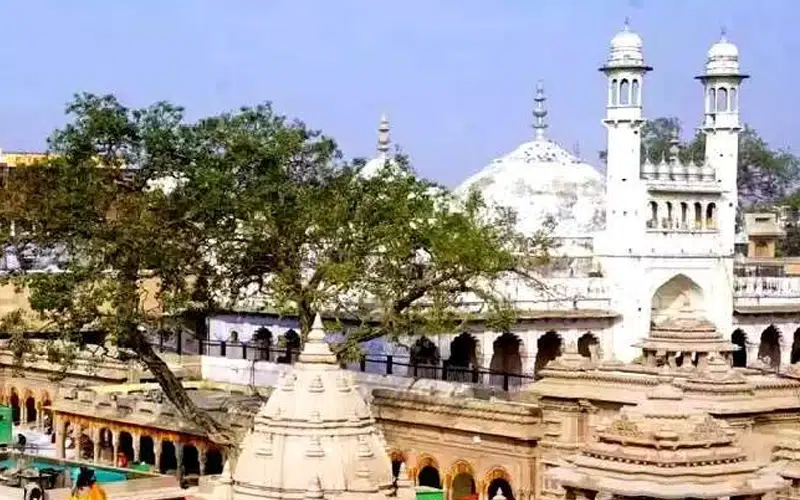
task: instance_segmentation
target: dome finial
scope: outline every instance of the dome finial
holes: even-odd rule
[[[727,30],[725,26],[724,25],[721,27],[720,34],[720,41],[725,42],[727,42]]]
[[[546,97],[545,97],[543,84],[540,80],[536,86],[535,104],[533,112],[534,119],[533,123],[533,127],[535,131],[535,140],[544,140],[545,136],[545,130],[548,126],[545,120],[547,113],[545,106]]]
[[[378,144],[377,149],[378,153],[384,155],[388,153],[390,144],[390,127],[388,119],[385,114],[382,114],[381,117],[378,130]]]
[[[624,22],[623,31],[627,32],[630,31],[630,17],[628,16],[626,16],[624,20]]]

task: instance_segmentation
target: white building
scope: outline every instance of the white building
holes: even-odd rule
[[[511,332],[489,331],[476,324],[467,331],[416,342],[412,363],[458,366],[476,366],[529,375],[555,357],[563,344],[576,342],[582,354],[629,360],[639,351],[632,346],[648,334],[649,327],[681,312],[710,321],[743,350],[733,356],[739,367],[766,358],[773,369],[800,360],[800,290],[800,278],[734,277],[734,257],[739,120],[739,87],[747,77],[740,69],[738,49],[724,37],[710,48],[704,71],[698,78],[698,124],[706,136],[706,153],[700,164],[679,161],[677,139],[668,157],[657,163],[641,159],[641,129],[645,122],[646,77],[652,70],[645,60],[642,39],[627,26],[611,40],[610,52],[602,69],[608,90],[604,125],[607,131],[607,177],[547,138],[545,99],[541,85],[537,90],[533,139],[492,162],[457,188],[456,194],[464,195],[477,188],[489,202],[516,209],[520,231],[535,232],[549,216],[557,222],[554,236],[560,244],[559,256],[547,274],[548,291],[534,290],[519,283],[506,283],[518,305],[519,320]],[[237,327],[240,340],[249,340],[240,329],[255,320],[220,316],[209,321],[211,339],[226,340]],[[381,119],[379,156],[368,164],[369,175],[387,160],[389,123]],[[289,326],[262,316],[257,322],[279,336]],[[380,345],[377,349],[390,356],[409,355],[403,347]]]

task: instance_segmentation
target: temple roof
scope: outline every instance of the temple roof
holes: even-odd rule
[[[234,498],[303,498],[312,483],[326,498],[352,494],[364,499],[374,494],[382,495],[392,484],[392,470],[385,443],[366,402],[353,384],[352,375],[341,368],[325,340],[321,319],[318,315],[293,371],[283,375],[269,399],[261,408],[255,418],[253,429],[244,438],[233,476]]]
[[[739,350],[739,346],[728,341],[717,330],[714,324],[704,318],[698,318],[690,312],[683,313],[667,319],[656,325],[652,326],[648,336],[635,346],[644,350],[674,352],[713,353],[732,352]]]
[[[660,384],[649,394],[647,400],[635,407],[625,407],[609,426],[598,428],[595,441],[589,443],[579,455],[571,460],[572,464],[549,471],[550,477],[567,487],[631,497],[670,498],[714,498],[764,493],[779,490],[787,484],[775,473],[749,460],[744,451],[735,444],[736,435],[726,422],[718,420],[701,411],[688,408],[681,390],[669,384]]]

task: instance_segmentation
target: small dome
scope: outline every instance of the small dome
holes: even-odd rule
[[[731,43],[723,34],[719,41],[712,45],[707,54],[706,75],[736,75],[740,73],[739,58],[739,51],[735,44]]]
[[[610,67],[617,66],[644,65],[642,38],[636,33],[630,30],[627,20],[624,28],[612,38],[610,46],[610,53],[606,64]]]

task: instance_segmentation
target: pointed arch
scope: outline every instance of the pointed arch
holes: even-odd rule
[[[598,354],[597,350],[599,347],[599,339],[595,335],[590,332],[585,332],[578,340],[577,344],[578,352],[581,356],[592,359],[593,361],[597,361]]]
[[[634,78],[631,83],[631,104],[635,106],[641,106],[641,98],[640,83],[638,79]]]
[[[631,103],[630,87],[630,83],[627,79],[623,78],[620,82],[619,89],[619,104],[625,106],[630,105]]]
[[[800,362],[800,328],[795,330],[793,336],[793,340],[791,352],[790,357],[790,363],[793,364]]]
[[[440,353],[438,348],[427,336],[422,336],[411,346],[410,357],[410,363],[413,376],[421,378],[432,378],[436,380],[440,362]]]
[[[539,371],[543,369],[548,363],[561,355],[563,345],[563,341],[560,335],[556,332],[552,330],[540,336],[537,340],[537,351],[534,366],[534,375],[538,376]]]
[[[522,371],[522,340],[516,335],[506,331],[493,342],[493,353],[490,364],[490,370],[499,374],[491,376],[491,384],[497,386],[503,386],[505,378],[502,374],[517,375],[521,375]],[[521,377],[509,377],[508,380],[509,385],[519,385],[521,382]]]
[[[758,353],[758,359],[762,361],[768,366],[773,369],[779,369],[781,361],[781,333],[775,325],[770,325],[761,334]]]
[[[740,348],[732,354],[732,365],[735,367],[747,367],[747,335],[742,329],[736,329],[731,336],[731,342]]]
[[[651,321],[656,324],[680,312],[687,312],[702,318],[705,312],[703,290],[697,283],[683,273],[674,276],[658,287],[651,297]]]
[[[478,366],[478,340],[471,334],[463,331],[450,342],[450,356],[447,362],[447,379],[453,381],[459,381],[466,382],[471,381],[472,375],[469,370]]]

